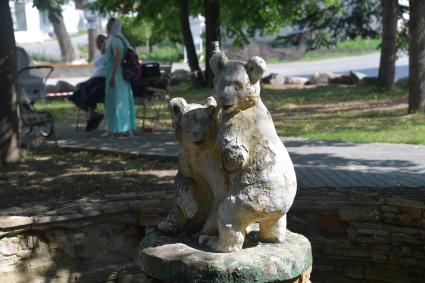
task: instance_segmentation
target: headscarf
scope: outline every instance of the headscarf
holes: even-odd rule
[[[118,19],[114,18],[114,21],[111,27],[111,29],[105,45],[106,45],[106,48],[110,48],[112,44],[112,38],[113,36],[121,38],[121,40],[123,40],[124,41],[127,48],[131,48],[131,46],[127,40],[122,33],[122,28],[120,23]]]

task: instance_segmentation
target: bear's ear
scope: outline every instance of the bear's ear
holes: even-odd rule
[[[218,116],[219,108],[217,105],[216,99],[212,96],[208,97],[205,105],[210,116],[216,118]]]
[[[213,72],[215,77],[216,77],[219,71],[227,64],[228,60],[226,56],[221,52],[217,52],[210,58],[209,62],[210,68],[211,68]]]
[[[173,122],[178,122],[183,114],[186,110],[187,106],[187,103],[184,98],[183,98],[177,97],[179,98],[173,98],[173,99],[169,101],[169,106],[168,104],[169,111],[173,120]]]
[[[252,85],[257,83],[261,78],[266,69],[266,64],[264,60],[261,58],[256,56],[249,59],[245,66],[246,71],[249,77],[250,82]]]

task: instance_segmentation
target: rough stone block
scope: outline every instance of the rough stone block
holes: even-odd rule
[[[162,282],[158,280],[148,276],[144,274],[120,274],[118,278],[118,283],[157,283]]]
[[[319,216],[319,223],[322,228],[324,228],[328,230],[337,231],[341,231],[345,232],[348,227],[348,222],[341,220],[338,215],[326,215],[324,214]]]
[[[388,256],[384,254],[376,253],[372,253],[372,258],[370,259],[374,262],[382,263],[384,262],[388,262]]]
[[[29,225],[33,223],[33,219],[32,217],[22,216],[1,216],[0,219],[0,229],[12,228],[17,227]]]
[[[352,206],[348,206],[342,207],[339,211],[339,217],[343,220],[349,222],[371,221],[374,222],[378,220],[379,218],[378,212],[376,206],[364,206],[356,205],[358,206],[350,205]]]
[[[363,279],[364,277],[364,266],[361,264],[357,264],[350,262],[346,262],[344,265],[344,275],[347,277],[355,279]]]
[[[20,248],[18,244],[13,242],[9,240],[1,240],[0,243],[0,255],[7,256],[11,256],[16,254],[19,252]]]
[[[404,206],[417,208],[424,209],[425,207],[425,202],[423,201],[414,200],[395,197],[393,198],[389,198],[385,199],[385,204],[391,205]]]
[[[352,247],[348,249],[346,249],[345,256],[347,257],[351,257],[360,258],[358,257],[369,258],[371,255],[371,250],[369,249],[364,249]]]

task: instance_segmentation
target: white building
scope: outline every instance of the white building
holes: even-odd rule
[[[33,7],[33,0],[16,0],[14,1],[9,1],[14,27],[15,41],[19,43],[40,42],[50,38],[54,35],[53,31],[53,27],[48,18],[46,11],[40,11],[35,7]],[[69,34],[78,32],[84,23],[84,15],[82,10],[77,10],[73,1],[70,1],[62,6],[62,12],[66,28]]]

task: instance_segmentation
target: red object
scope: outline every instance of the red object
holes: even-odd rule
[[[67,97],[72,95],[74,93],[72,92],[59,92],[57,93],[46,93],[46,97]]]
[[[319,223],[320,227],[330,230],[344,230],[350,225],[345,221],[341,220],[337,215],[320,215],[319,218]]]

